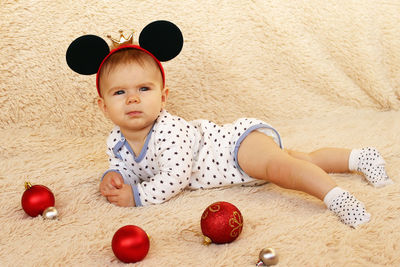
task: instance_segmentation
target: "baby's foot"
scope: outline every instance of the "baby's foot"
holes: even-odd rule
[[[353,195],[346,191],[338,187],[335,187],[325,196],[324,201],[329,210],[336,214],[343,223],[350,226],[354,228],[362,224],[369,222],[371,216],[366,210],[363,203],[356,199]]]
[[[393,182],[388,176],[385,169],[385,161],[376,148],[370,147],[365,148],[352,150],[349,161],[349,168],[350,170],[362,172],[369,183],[376,187],[382,187],[389,184],[392,184]]]

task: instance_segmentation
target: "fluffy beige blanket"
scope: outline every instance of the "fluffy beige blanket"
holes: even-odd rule
[[[132,223],[141,227],[152,237],[149,254],[136,266],[255,266],[260,249],[274,247],[280,256],[279,266],[400,266],[400,260],[400,113],[400,4],[396,0],[334,1],[255,0],[251,1],[162,1],[121,0],[117,1],[22,1],[0,0],[0,266],[124,266],[111,251],[111,238],[119,227]],[[108,33],[118,37],[118,30],[140,32],[146,24],[159,19],[171,20],[180,27],[184,35],[185,43],[181,54],[165,65],[170,94],[167,110],[188,120],[203,118],[220,123],[230,122],[239,117],[257,117],[274,125],[280,132],[286,147],[306,151],[326,146],[357,148],[365,146],[376,146],[386,158],[388,173],[396,184],[380,189],[373,188],[358,174],[332,175],[339,185],[354,193],[366,206],[372,217],[372,221],[356,230],[342,224],[319,200],[302,193],[282,189],[272,184],[257,187],[202,190],[184,193],[162,205],[137,208],[120,208],[108,203],[98,192],[99,177],[107,167],[105,140],[112,126],[96,108],[95,76],[80,76],[69,69],[65,60],[66,49],[72,40],[83,34],[95,34],[106,38]],[[244,228],[238,239],[231,244],[203,246],[201,242],[200,217],[206,207],[215,201],[227,201],[237,206],[244,216]],[[54,221],[28,217],[21,208],[21,198],[26,180],[48,186],[55,195],[59,219]]]

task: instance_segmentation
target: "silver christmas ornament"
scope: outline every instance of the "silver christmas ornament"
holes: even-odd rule
[[[277,254],[273,248],[264,248],[266,249],[262,249],[259,254],[259,262],[255,265],[258,266],[269,266],[277,264],[279,260]]]
[[[43,218],[53,220],[58,218],[58,212],[56,208],[54,207],[49,207],[43,211],[42,216]]]

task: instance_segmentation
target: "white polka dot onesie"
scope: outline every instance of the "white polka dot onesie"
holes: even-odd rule
[[[133,151],[121,132],[119,127],[115,126],[107,140],[110,169],[102,176],[111,171],[119,172],[122,176],[125,183],[132,186],[136,206],[163,203],[186,188],[193,189],[218,187],[236,184],[260,184],[263,182],[250,177],[241,170],[237,162],[237,154],[240,143],[252,130],[257,130],[271,136],[279,146],[283,148],[282,142],[279,134],[276,130],[266,123],[257,119],[243,118],[238,120],[231,124],[218,125],[206,120],[197,120],[188,122],[163,110],[157,119],[147,137],[144,145],[139,155],[135,155]]]

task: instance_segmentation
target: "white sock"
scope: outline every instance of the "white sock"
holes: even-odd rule
[[[371,215],[366,211],[363,203],[358,200],[351,194],[347,191],[340,188],[340,187],[336,187],[329,191],[324,198],[324,202],[328,208],[330,210],[338,216],[341,221],[345,224],[355,228],[359,225],[366,223],[370,220]]]
[[[369,183],[376,187],[380,187],[394,183],[388,176],[385,169],[385,161],[376,148],[370,147],[360,149],[353,149],[350,154],[349,161],[349,170],[354,171],[362,172]]]

